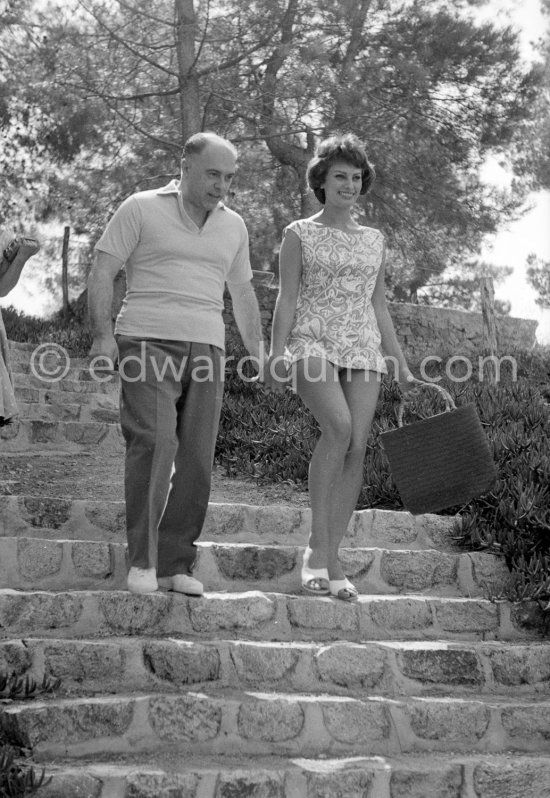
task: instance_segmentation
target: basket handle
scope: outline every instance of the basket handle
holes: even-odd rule
[[[438,391],[443,398],[446,406],[445,410],[448,412],[452,410],[456,410],[456,405],[450,393],[441,386],[433,382],[423,382],[419,381],[417,384],[417,388],[424,387],[428,387],[433,388]],[[403,419],[406,401],[406,397],[402,396],[398,407],[397,414],[398,427],[403,427]],[[410,391],[407,397],[410,398]]]

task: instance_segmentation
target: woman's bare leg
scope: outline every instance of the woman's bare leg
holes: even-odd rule
[[[327,361],[313,357],[296,363],[296,388],[302,400],[312,413],[320,427],[321,434],[312,456],[309,467],[309,490],[312,515],[312,521],[309,545],[311,551],[308,564],[311,568],[327,568],[332,548],[331,543],[333,510],[335,487],[341,483],[346,454],[349,449],[352,431],[352,419],[342,386],[338,377],[338,369]]]
[[[359,370],[341,371],[340,378],[341,386],[351,415],[352,427],[350,443],[346,453],[341,473],[332,491],[330,520],[328,572],[331,580],[339,580],[345,578],[338,556],[339,548],[356,505],[363,479],[364,461],[367,442],[378,399],[380,384],[379,376],[374,372]]]

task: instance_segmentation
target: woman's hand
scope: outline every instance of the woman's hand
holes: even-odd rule
[[[12,240],[3,251],[0,260],[0,297],[6,296],[15,286],[19,280],[22,271],[28,259],[37,253],[41,246],[35,238],[23,237],[19,237]]]
[[[40,245],[36,238],[24,237],[20,239],[17,255],[27,260],[38,252],[40,248]]]
[[[401,391],[405,393],[415,389],[418,385],[423,384],[422,381],[414,377],[414,376],[410,371],[402,369],[400,373],[396,377],[396,381]]]

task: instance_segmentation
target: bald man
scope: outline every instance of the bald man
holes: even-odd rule
[[[126,199],[115,212],[95,248],[95,259],[88,283],[89,311],[94,339],[89,355],[118,361],[121,381],[120,418],[126,445],[125,466],[126,520],[129,558],[128,589],[135,593],[150,593],[161,587],[190,595],[201,595],[204,587],[192,574],[196,553],[196,541],[201,532],[209,500],[212,466],[222,400],[224,364],[223,292],[226,284],[232,299],[236,323],[249,354],[263,363],[264,353],[259,309],[252,282],[247,229],[242,218],[223,203],[236,171],[238,153],[232,143],[208,131],[191,136],[184,146],[180,178],[159,189],[139,192]],[[111,317],[114,278],[124,265],[127,277],[127,291],[113,331]]]

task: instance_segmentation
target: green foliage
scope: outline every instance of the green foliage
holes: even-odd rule
[[[486,425],[499,475],[496,485],[489,493],[473,501],[462,513],[462,540],[467,547],[501,552],[511,570],[511,577],[507,592],[508,597],[515,600],[534,599],[540,602],[544,610],[550,607],[550,406],[543,398],[543,386],[549,384],[550,358],[546,357],[546,379],[520,379],[516,382],[478,390],[476,395],[478,409]]]
[[[51,783],[51,777],[46,778],[43,768],[38,775],[33,767],[22,763],[16,756],[16,752],[8,746],[0,746],[0,798],[23,798],[37,792],[41,787]]]
[[[303,484],[307,478],[308,463],[317,437],[317,427],[315,421],[296,395],[289,392],[283,396],[267,393],[254,382],[245,382],[233,371],[226,375],[226,389],[222,411],[216,454],[218,462],[223,465],[228,475],[246,474],[264,481],[280,481]]]
[[[550,307],[550,262],[543,261],[533,253],[528,256],[527,261],[528,266],[527,273],[527,278],[532,287],[537,291],[538,297],[535,299],[536,303],[543,307]]]
[[[23,798],[36,792],[41,787],[51,783],[51,777],[46,778],[44,768],[38,774],[33,767],[22,759],[18,750],[7,744],[0,744],[0,798]],[[45,674],[42,680],[38,682],[28,675],[20,676],[15,673],[9,674],[0,674],[0,701],[29,700],[40,694],[53,692],[59,687],[61,680],[57,678],[53,678]]]
[[[24,700],[32,698],[39,694],[50,693],[56,690],[61,685],[61,680],[57,678],[53,678],[45,674],[41,682],[36,682],[30,675],[18,676],[15,672],[9,675],[4,675],[0,674],[0,699],[20,700]]]
[[[474,258],[462,262],[452,269],[447,270],[443,279],[437,274],[429,278],[425,285],[418,290],[417,297],[413,299],[420,304],[466,310],[472,312],[481,312],[480,276],[491,277],[497,285],[513,272],[513,268],[509,266],[497,266],[484,262],[479,258]],[[495,312],[500,315],[506,315],[510,313],[510,303],[506,301],[495,300]]]
[[[71,357],[85,357],[91,345],[92,339],[90,332],[85,328],[73,312],[67,319],[61,311],[46,319],[25,315],[24,311],[18,311],[11,306],[2,309],[2,315],[8,338],[14,341],[26,343],[33,343],[54,342],[65,348]]]

